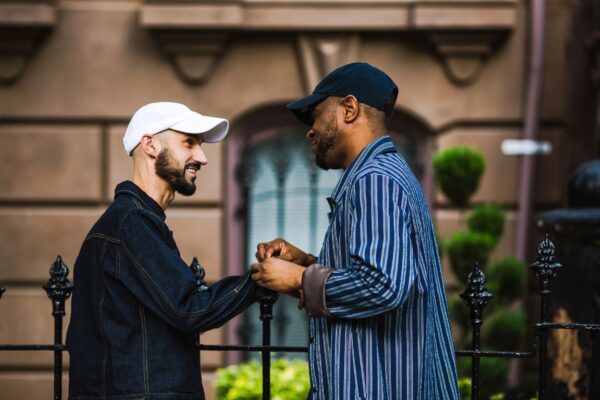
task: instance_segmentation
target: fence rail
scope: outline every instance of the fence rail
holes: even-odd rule
[[[505,358],[518,358],[522,359],[538,357],[538,399],[545,400],[546,396],[549,362],[547,348],[549,331],[563,329],[595,332],[600,330],[600,324],[574,323],[554,323],[549,320],[549,302],[551,293],[550,286],[561,265],[557,260],[555,247],[546,234],[545,239],[537,246],[538,258],[530,266],[540,281],[539,292],[541,297],[539,322],[535,324],[535,333],[531,351],[524,352],[510,351],[495,351],[481,350],[480,341],[481,325],[483,321],[483,310],[492,296],[485,286],[485,276],[477,264],[468,276],[467,286],[461,297],[470,309],[470,322],[472,326],[472,349],[455,351],[456,357],[471,357],[472,361],[471,379],[472,385],[472,400],[480,400],[480,359],[484,357]],[[72,285],[68,278],[68,269],[59,255],[50,268],[50,279],[43,287],[52,302],[54,323],[54,344],[0,344],[0,351],[54,351],[54,400],[60,400],[62,396],[62,381],[63,367],[62,353],[68,349],[62,341],[62,325],[65,314],[65,304],[72,292]],[[209,345],[197,343],[198,351],[255,351],[261,353],[263,374],[263,400],[270,400],[270,374],[271,352],[308,352],[307,347],[270,346],[270,332],[273,315],[273,307],[278,295],[269,295],[259,299],[260,307],[260,318],[262,322],[262,345]],[[197,283],[199,291],[207,290],[203,269],[195,258],[191,266],[198,278]],[[0,300],[6,289],[0,286]]]

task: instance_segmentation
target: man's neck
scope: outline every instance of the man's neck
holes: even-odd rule
[[[348,156],[344,163],[343,168],[344,170],[348,168],[365,147],[366,147],[375,140],[385,135],[385,132],[378,133],[368,132],[358,133],[351,136],[349,142],[349,149]]]
[[[152,175],[144,174],[136,170],[134,173],[133,182],[150,197],[158,203],[164,211],[173,200],[175,196],[174,192],[166,182],[154,174]]]

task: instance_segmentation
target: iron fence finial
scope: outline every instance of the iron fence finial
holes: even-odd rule
[[[71,283],[67,278],[69,270],[63,261],[60,255],[59,255],[51,266],[49,271],[50,279],[43,287],[53,304],[53,316],[65,316],[65,301],[70,297],[73,287]]]
[[[547,285],[556,275],[557,269],[563,266],[559,263],[556,257],[556,249],[554,243],[550,241],[547,233],[544,240],[537,247],[538,257],[536,261],[532,264],[530,266],[541,281],[542,285]]]
[[[480,310],[484,308],[487,304],[492,295],[485,287],[485,276],[480,268],[478,263],[475,263],[473,270],[469,273],[467,287],[460,296],[466,303],[470,309],[476,308]]]
[[[209,290],[207,283],[204,278],[205,278],[206,272],[203,266],[198,261],[197,257],[194,257],[192,262],[190,265],[191,270],[194,272],[196,279],[196,284],[198,292],[203,292]]]

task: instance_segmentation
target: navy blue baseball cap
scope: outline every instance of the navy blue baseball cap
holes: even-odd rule
[[[392,113],[398,93],[398,88],[388,75],[367,63],[356,62],[341,66],[330,73],[316,86],[312,94],[286,105],[300,121],[308,125],[313,125],[312,108],[317,104],[329,96],[344,97],[348,95],[354,95],[359,102],[370,106],[385,113],[389,117]]]

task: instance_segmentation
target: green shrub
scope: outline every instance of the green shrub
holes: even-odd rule
[[[445,245],[445,249],[456,277],[462,284],[466,284],[468,275],[473,268],[476,262],[483,268],[487,263],[490,254],[495,244],[494,239],[489,235],[468,231],[454,233],[447,241]]]
[[[498,206],[490,204],[486,204],[474,208],[469,214],[467,218],[467,225],[469,230],[471,231],[488,234],[494,238],[497,244],[501,237],[504,229],[506,219],[504,211]]]
[[[487,279],[490,283],[493,282],[496,289],[494,293],[496,298],[505,303],[509,303],[521,296],[524,292],[524,288],[526,275],[526,265],[522,262],[514,257],[506,257],[491,265],[487,274]]]
[[[216,382],[218,400],[262,400],[262,364],[256,360],[216,370]],[[302,360],[290,360],[283,358],[272,361],[271,366],[271,400],[306,400],[310,387],[310,382],[307,362]]]
[[[484,320],[482,328],[482,341],[490,347],[492,346],[496,349],[510,351],[516,351],[526,332],[526,318],[524,312],[520,310],[499,309],[491,315],[488,319]]]
[[[478,187],[482,175],[485,169],[485,161],[483,155],[478,151],[469,147],[457,146],[445,149],[433,157],[433,166],[435,181],[451,203],[458,207],[465,207],[468,203],[469,198],[474,194]]]
[[[460,298],[459,293],[454,293],[448,297],[448,302],[449,314],[452,322],[454,322],[458,324],[466,329],[470,326],[470,310],[462,298]]]
[[[507,359],[484,357],[480,359],[480,399],[488,399],[493,395],[504,391],[508,372],[508,363]],[[472,359],[469,357],[461,357],[458,361],[459,376],[471,376],[471,371]]]
[[[459,378],[458,383],[458,387],[460,398],[462,400],[471,400],[472,396],[472,381],[470,377],[463,377]]]

